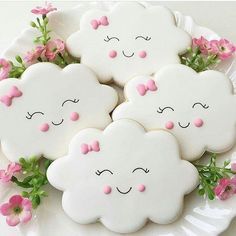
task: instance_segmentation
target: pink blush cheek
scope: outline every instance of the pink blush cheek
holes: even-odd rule
[[[203,126],[204,123],[202,119],[200,118],[198,118],[194,120],[194,125],[199,128]]]
[[[49,129],[49,125],[47,123],[43,123],[45,124],[42,124],[39,128],[41,132],[47,132]]]
[[[140,192],[144,192],[146,189],[145,185],[141,184],[140,183],[137,187],[138,191]]]
[[[104,194],[110,194],[112,192],[112,188],[108,185],[106,185],[103,189]]]
[[[115,50],[111,50],[109,53],[109,57],[111,58],[115,58],[117,56],[117,52]]]
[[[76,112],[72,112],[70,115],[70,117],[71,121],[75,121],[79,120],[79,114]]]
[[[145,58],[147,55],[146,51],[140,51],[138,54],[140,58]]]
[[[168,121],[167,123],[166,121],[165,128],[168,129],[173,129],[174,127],[174,123],[172,121]]]

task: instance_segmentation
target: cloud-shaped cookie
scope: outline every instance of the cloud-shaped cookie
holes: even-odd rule
[[[187,160],[194,160],[200,158],[205,151],[220,153],[226,151],[232,147],[236,140],[236,97],[233,93],[233,87],[231,81],[222,73],[215,71],[206,71],[198,74],[190,68],[183,65],[170,65],[160,70],[155,77],[139,76],[130,81],[125,88],[125,94],[128,100],[117,107],[113,114],[114,120],[125,118],[133,119],[141,123],[149,130],[160,128],[167,129],[175,135],[180,143],[182,156]]]
[[[176,26],[175,18],[171,11],[164,7],[158,6],[145,7],[137,2],[127,2],[123,3],[118,3],[111,11],[91,10],[87,12],[82,16],[79,31],[71,35],[66,42],[68,50],[73,56],[81,58],[81,63],[87,65],[96,72],[101,82],[107,82],[112,79],[117,83],[122,86],[132,77],[140,74],[151,75],[165,65],[172,63],[180,63],[179,54],[184,52],[191,44],[191,37],[184,31]]]
[[[136,122],[126,119],[111,123],[104,131],[93,129],[85,129],[73,138],[69,146],[69,152],[67,156],[58,159],[52,163],[48,170],[47,175],[50,183],[57,188],[63,191],[62,205],[65,212],[75,221],[81,224],[87,224],[99,221],[109,229],[116,232],[123,233],[129,233],[134,232],[143,227],[148,220],[160,224],[166,224],[175,221],[181,213],[184,195],[192,191],[198,183],[198,174],[196,168],[190,163],[180,159],[178,146],[175,138],[170,133],[161,130],[159,131],[145,132],[144,128]]]
[[[65,154],[71,139],[79,130],[89,127],[103,128],[111,122],[110,113],[117,103],[117,95],[115,91],[108,86],[100,84],[91,70],[85,66],[77,64],[70,65],[63,69],[53,64],[47,63],[38,63],[28,68],[23,74],[21,79],[11,79],[5,80],[0,83],[0,136],[3,153],[12,161],[18,161],[20,157],[40,156],[43,155],[50,159],[54,159]]]

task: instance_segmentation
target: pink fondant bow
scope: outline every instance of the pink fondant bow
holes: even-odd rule
[[[99,142],[97,141],[93,141],[91,145],[89,144],[85,144],[85,143],[81,145],[81,151],[83,154],[87,154],[87,153],[92,151],[97,152],[101,151],[100,150]]]
[[[11,106],[12,102],[13,99],[18,97],[22,96],[22,92],[15,86],[12,86],[12,87],[8,93],[8,94],[1,97],[0,96],[0,101],[6,105],[7,106]]]
[[[92,24],[93,29],[96,29],[94,30],[98,29],[98,28],[100,25],[105,26],[109,25],[109,23],[107,17],[108,16],[102,16],[101,18],[97,20],[95,19],[94,18],[91,22],[91,26]]]
[[[151,79],[147,81],[146,85],[144,84],[138,84],[137,86],[137,90],[140,95],[143,96],[148,92],[146,91],[156,91],[157,89],[157,87],[154,80]]]

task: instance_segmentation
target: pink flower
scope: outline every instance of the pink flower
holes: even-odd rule
[[[0,213],[4,216],[6,216],[6,221],[9,226],[15,226],[19,224],[20,222],[25,223],[26,223],[31,220],[32,216],[32,204],[30,200],[19,195],[14,195],[9,199],[9,203],[2,204],[0,207]]]
[[[25,57],[24,56],[24,61],[30,65],[31,64],[35,63],[40,56],[42,56],[42,55],[45,50],[45,46],[37,46],[35,49],[35,50],[28,52],[27,53]]]
[[[231,57],[236,50],[236,47],[231,43],[227,40],[225,39],[221,39],[219,40],[211,40],[210,43],[212,50],[213,53],[217,55],[222,60],[229,59],[227,58]]]
[[[45,54],[46,58],[50,60],[54,60],[56,57],[58,53],[63,53],[65,49],[65,44],[62,40],[58,39],[54,39],[56,40],[49,41],[46,46],[46,50]]]
[[[198,38],[193,38],[192,43],[193,41],[193,45],[199,47],[200,50],[202,54],[207,55],[211,50],[211,46],[209,41],[202,36],[200,37],[202,38],[196,39]]]
[[[229,198],[235,193],[236,193],[236,177],[232,177],[234,178],[224,178],[220,179],[218,184],[215,188],[214,191],[216,196],[221,200],[225,200]]]
[[[0,80],[2,80],[8,78],[10,70],[11,70],[11,64],[6,60],[2,58],[1,60],[0,58]]]
[[[31,10],[32,13],[38,15],[46,15],[50,12],[57,10],[57,8],[54,8],[51,3],[49,3],[45,2],[45,6],[43,7],[38,6]]]
[[[5,183],[9,182],[14,174],[20,172],[22,168],[20,164],[14,163],[13,162],[9,164],[7,168],[7,170],[0,170],[0,178],[1,182]]]

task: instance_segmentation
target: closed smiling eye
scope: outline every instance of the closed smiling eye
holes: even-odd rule
[[[37,112],[33,112],[32,114],[28,112],[27,113],[26,118],[29,119],[33,119],[31,118],[35,115],[44,115],[44,113],[39,111]]]
[[[62,108],[66,103],[70,103],[68,102],[73,103],[78,103],[79,101],[79,99],[69,99],[65,100],[62,104]]]
[[[105,169],[101,171],[99,170],[98,170],[94,173],[99,176],[103,173],[107,172],[108,173],[112,174],[113,176],[113,172],[108,169]]]
[[[173,111],[175,110],[171,107],[168,106],[163,108],[159,107],[157,111],[158,113],[162,113],[166,110],[170,110]]]
[[[208,109],[210,107],[206,104],[202,104],[201,102],[196,102],[198,103],[194,103],[192,107],[193,108],[196,106],[200,106],[205,109]]]
[[[107,37],[103,40],[106,42],[108,42],[112,40],[120,41],[119,38],[115,37],[113,37],[105,36]]]
[[[146,173],[149,173],[150,170],[146,168],[147,169],[145,169],[141,167],[137,167],[139,168],[135,168],[132,172],[133,173],[136,171],[142,171]]]
[[[150,41],[151,39],[152,38],[147,36],[145,37],[140,35],[136,37],[135,40],[140,39],[147,40],[145,41]]]

